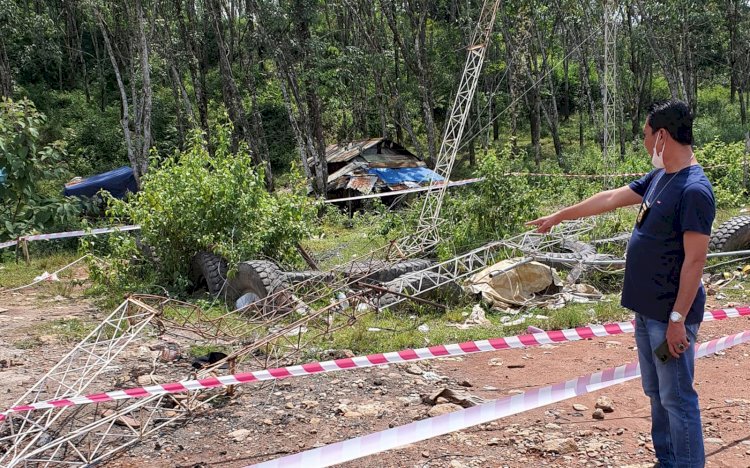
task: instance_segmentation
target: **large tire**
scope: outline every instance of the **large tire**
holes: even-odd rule
[[[367,262],[354,262],[338,268],[337,272],[353,279],[364,279],[376,281],[383,283],[391,281],[405,274],[426,269],[434,264],[429,260],[417,259],[415,260],[407,260],[392,264],[388,262],[380,260],[374,260]]]
[[[311,270],[307,270],[303,271],[293,271],[284,273],[286,282],[291,284],[295,284],[314,279],[317,279],[325,281],[331,281],[336,277],[333,273],[321,271]]]
[[[219,256],[208,252],[199,252],[193,258],[191,264],[190,279],[195,290],[205,287],[211,295],[216,296],[222,295],[226,291],[228,267],[225,260]]]
[[[227,304],[236,305],[237,299],[251,292],[261,300],[289,288],[285,273],[273,262],[263,260],[241,262],[238,266],[236,276],[229,280],[226,295]],[[273,307],[289,303],[290,293],[282,293],[272,304],[268,304],[269,311],[263,312],[272,312]]]
[[[390,267],[390,263],[380,260],[372,260],[368,261],[358,261],[349,263],[336,268],[334,271],[339,274],[351,279],[368,279],[377,281],[381,281],[382,272]]]
[[[459,285],[455,282],[450,280],[447,276],[434,271],[418,271],[390,281],[383,286],[393,292],[429,299],[436,299],[447,295],[454,296],[460,296],[463,292]],[[403,299],[398,294],[386,293],[377,301],[380,308],[387,307]]]
[[[596,256],[597,252],[595,247],[584,242],[566,239],[561,242],[561,249],[564,252],[557,252],[543,253],[539,255],[535,255],[535,260],[553,267],[568,267],[586,258]]]
[[[744,215],[734,217],[723,223],[712,233],[709,244],[709,250],[716,252],[729,252],[750,249],[750,216]]]

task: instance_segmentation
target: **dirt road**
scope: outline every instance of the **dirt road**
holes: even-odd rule
[[[460,389],[487,400],[501,397],[530,388],[554,383],[637,359],[632,334],[612,337],[519,350],[513,350],[327,374],[244,387],[237,397],[220,407],[205,409],[186,422],[160,432],[104,466],[194,467],[199,466],[239,467],[426,418],[435,406],[424,403],[422,397],[442,388]],[[653,463],[648,402],[637,380],[540,409],[345,464],[352,467],[418,467],[637,466],[649,467]],[[697,387],[700,393],[709,467],[750,467],[750,345],[743,345],[697,362]],[[0,401],[7,406],[70,346],[49,335],[27,350],[14,348],[28,335],[28,325],[66,318],[91,318],[100,314],[82,299],[47,298],[16,296],[4,300],[0,323],[3,339],[0,359],[12,358],[13,364],[0,369]],[[699,342],[748,329],[750,320],[743,318],[703,324]],[[599,420],[592,417],[596,399],[604,394],[611,399],[615,410]]]

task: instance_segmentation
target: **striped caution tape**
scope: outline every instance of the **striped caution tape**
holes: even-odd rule
[[[13,241],[9,241],[0,243],[0,249],[5,249],[3,248],[11,247],[17,245],[18,241],[16,240],[11,240]]]
[[[0,422],[10,413],[81,405],[134,398],[142,398],[157,395],[177,393],[271,380],[351,369],[372,367],[377,365],[401,363],[450,356],[455,356],[565,342],[634,332],[633,321],[543,332],[436,346],[326,361],[236,374],[119,390],[74,397],[50,400],[12,407],[0,414]],[[705,312],[703,321],[711,321],[750,315],[750,306],[741,308],[721,309]]]
[[[122,232],[136,230],[140,230],[140,226],[136,225],[128,225],[126,226],[119,226],[107,228],[98,228],[90,230],[82,230],[54,233],[25,236],[22,239],[29,241],[38,240],[46,240],[85,236],[90,235],[96,235],[115,232]]]
[[[631,173],[605,174],[579,174],[557,173],[547,173],[525,172],[509,172],[503,175],[509,176],[526,177],[556,177],[567,178],[590,179],[622,178],[631,177],[641,177],[647,174],[649,172]],[[720,164],[716,165],[703,167],[704,170],[710,170],[727,166],[730,164]]]
[[[53,233],[24,236],[16,240],[0,243],[0,249],[14,246],[21,242],[27,241],[44,240],[60,239],[64,238],[81,237],[89,235],[96,235],[115,232],[124,232],[142,229],[139,225],[127,225],[125,226],[119,226],[104,228],[99,228],[88,230],[82,230]]]
[[[308,468],[329,466],[357,459],[460,430],[538,408],[626,382],[640,377],[640,369],[637,361],[628,364],[611,368],[552,385],[534,389],[512,396],[443,415],[429,418],[412,423],[317,448],[258,464],[253,466],[260,468]],[[750,341],[750,330],[701,344],[696,351],[696,359]]]

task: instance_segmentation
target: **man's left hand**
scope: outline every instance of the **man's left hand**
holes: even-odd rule
[[[669,350],[673,357],[677,358],[689,348],[690,344],[687,338],[685,325],[684,322],[671,322],[670,320],[666,334],[666,338],[669,348]]]

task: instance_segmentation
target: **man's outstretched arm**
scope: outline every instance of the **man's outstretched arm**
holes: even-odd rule
[[[538,226],[537,232],[544,233],[548,232],[552,227],[563,221],[576,219],[595,215],[610,211],[620,207],[638,204],[642,202],[642,197],[635,192],[628,186],[624,186],[619,188],[601,192],[577,204],[565,208],[545,217],[541,217],[525,224]]]

